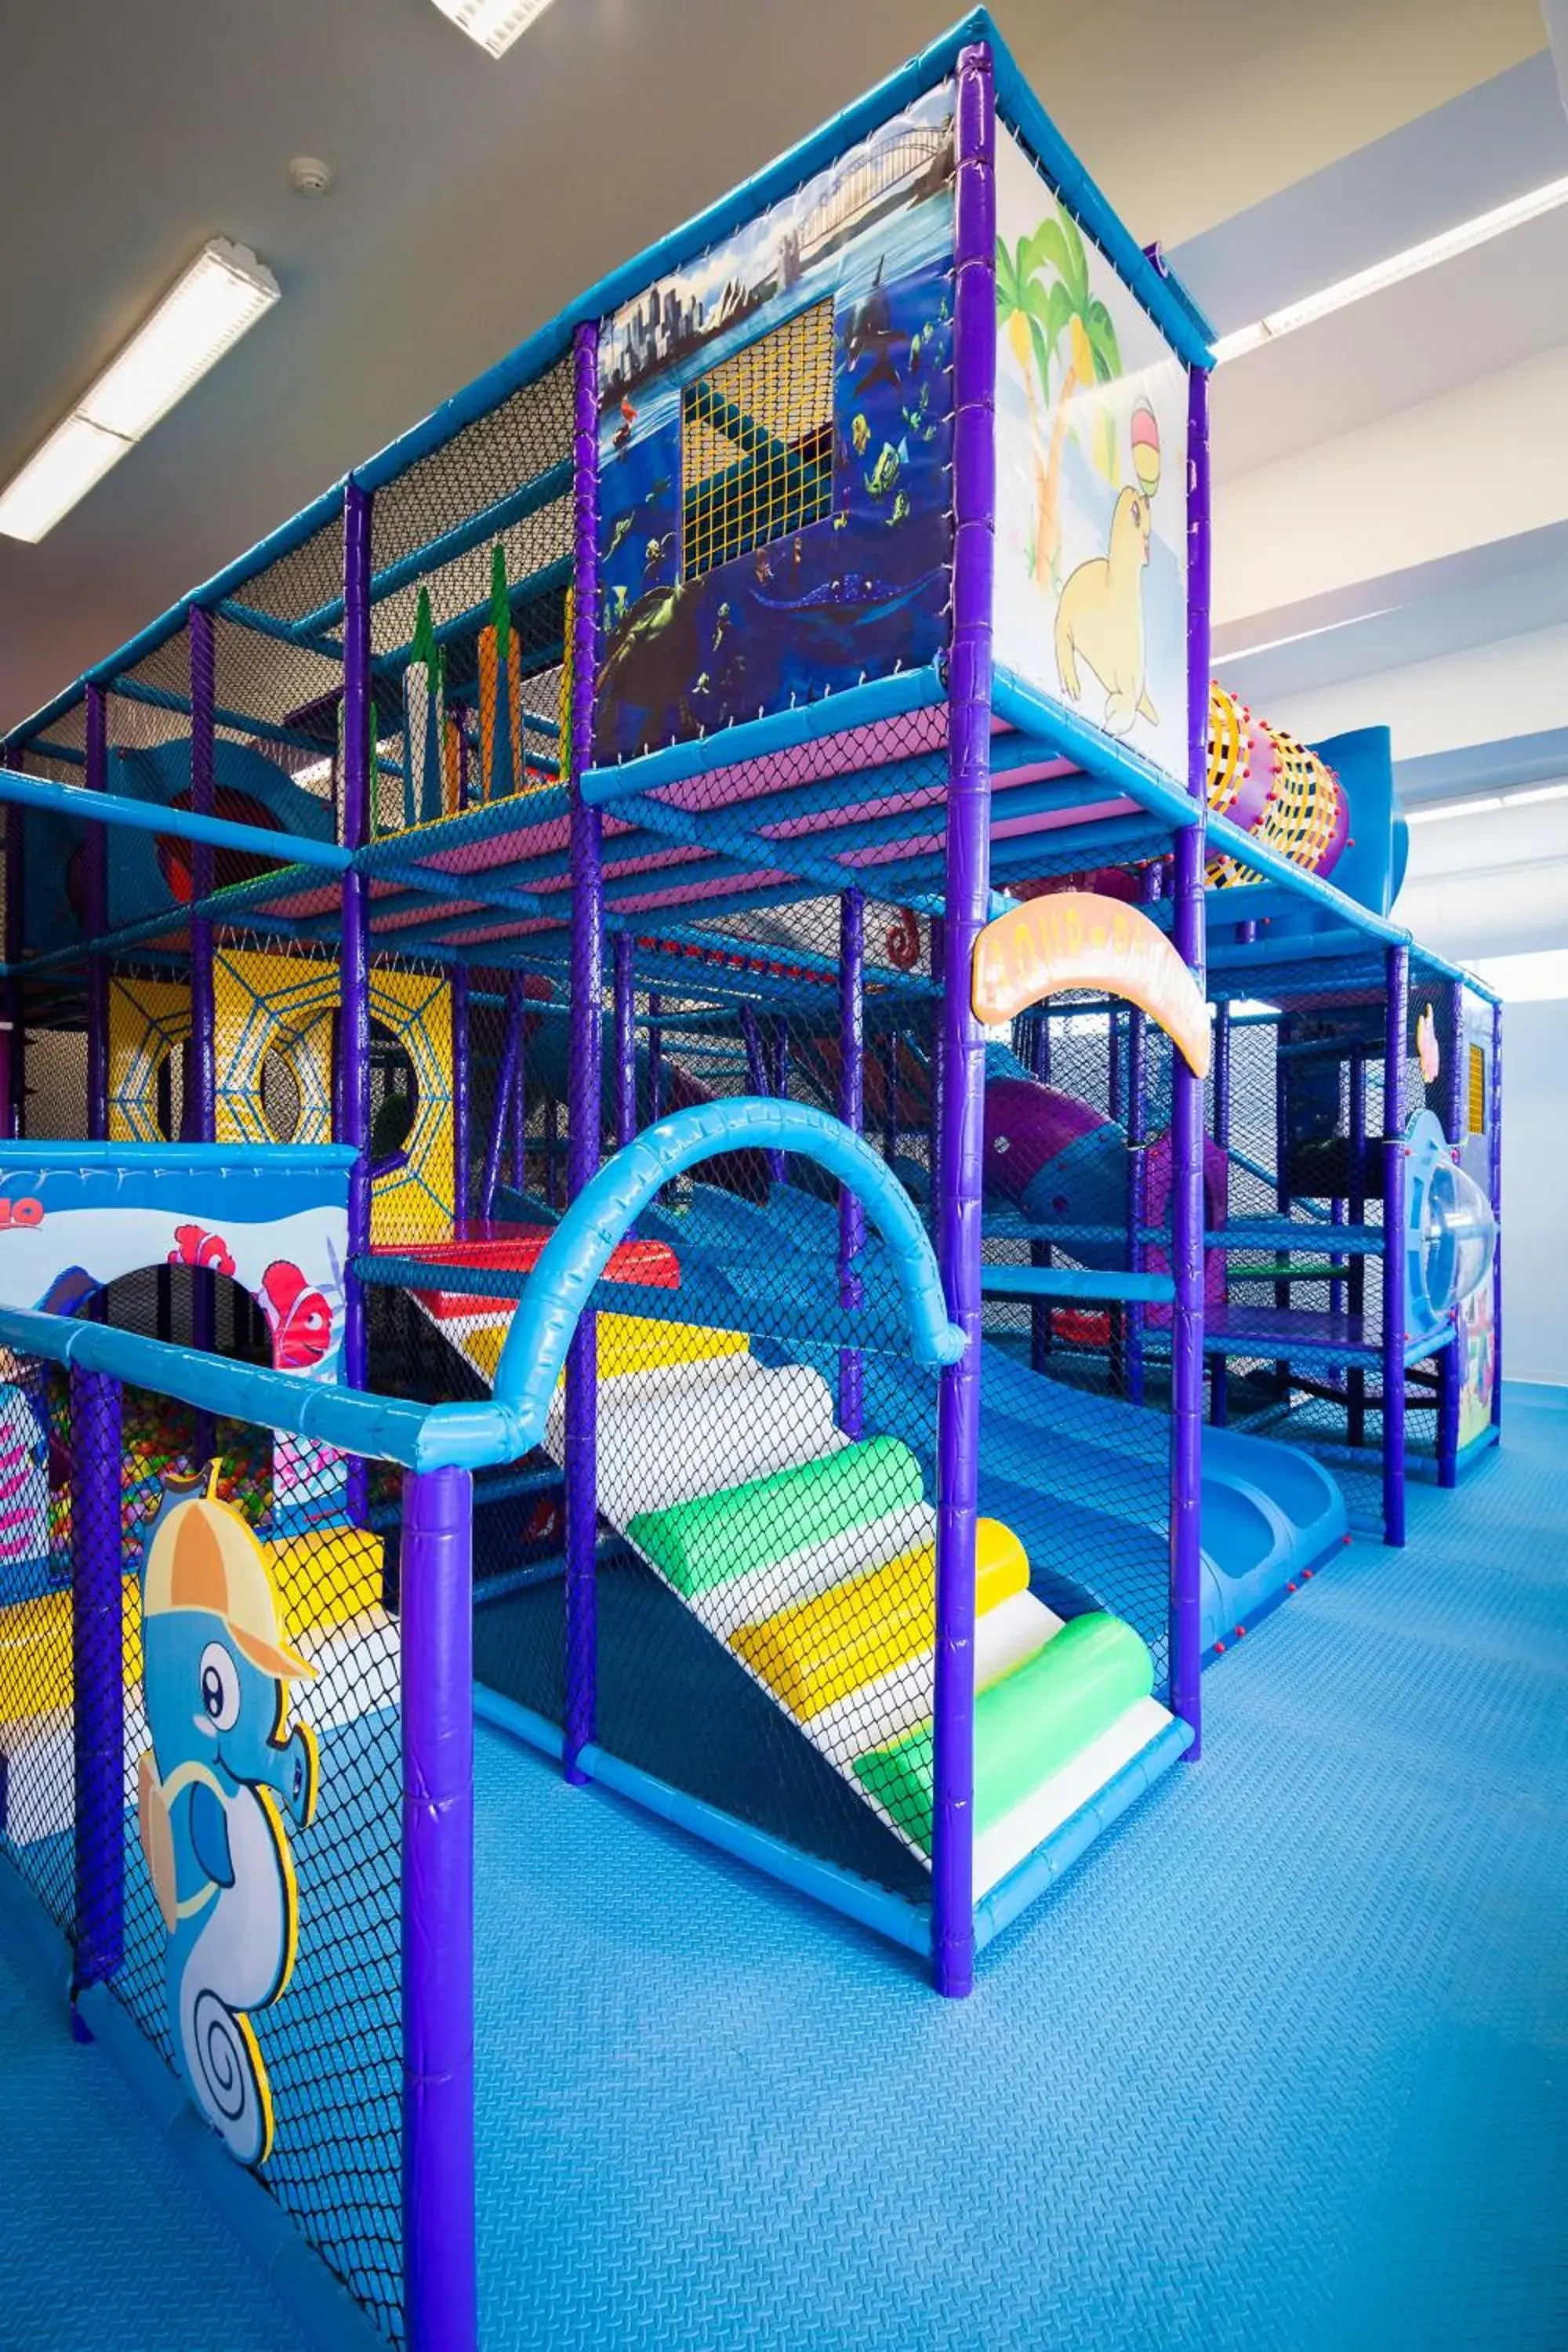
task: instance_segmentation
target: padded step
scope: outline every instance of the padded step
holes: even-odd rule
[[[830,1454],[696,1497],[674,1508],[640,1510],[627,1522],[627,1534],[683,1596],[689,1597],[895,1509],[922,1499],[922,1477],[916,1457],[896,1439],[876,1438],[860,1444],[843,1443]]]
[[[833,1397],[822,1376],[803,1366],[765,1367],[746,1354],[624,1376],[600,1384],[597,1402],[598,1505],[610,1523],[624,1529],[636,1513],[653,1517],[671,1507],[832,1453],[847,1443],[835,1426]],[[552,1404],[544,1443],[557,1461],[564,1456],[564,1391],[560,1390]],[[761,1565],[760,1556],[743,1564]]]
[[[750,1343],[746,1332],[608,1311],[600,1313],[597,1319],[597,1370],[600,1381],[626,1377],[650,1370],[749,1355]]]
[[[910,1659],[931,1651],[935,1628],[934,1542],[928,1542],[900,1553],[881,1566],[758,1622],[741,1626],[731,1646],[795,1717],[807,1718]],[[1016,1535],[994,1520],[981,1519],[976,1529],[976,1609],[982,1614],[1027,1588],[1028,1563]]]
[[[1087,1804],[1173,1720],[1165,1707],[1150,1696],[1129,1706],[1102,1732],[1039,1784],[1026,1798],[975,1838],[973,1864],[974,1895],[977,1899],[995,1886]]]
[[[933,1707],[934,1669],[930,1649],[835,1703],[800,1727],[841,1769],[848,1770],[853,1759],[931,1721]],[[1061,1631],[1063,1622],[1031,1592],[1024,1591],[976,1618],[975,1674],[977,1692],[1017,1670]]]
[[[1132,1629],[1115,1618],[1093,1612],[1071,1622],[1028,1663],[977,1696],[974,1713],[974,1832],[977,1839],[1152,1689],[1152,1664],[1147,1648]],[[923,1853],[931,1852],[932,1733],[929,1721],[898,1740],[856,1758],[856,1778]]]
[[[711,1593],[692,1595],[690,1605],[702,1622],[726,1641],[738,1626],[753,1624],[789,1606],[824,1593],[849,1579],[868,1573],[900,1553],[934,1539],[936,1511],[924,1501],[904,1506],[822,1542],[814,1542],[766,1566],[729,1580]]]

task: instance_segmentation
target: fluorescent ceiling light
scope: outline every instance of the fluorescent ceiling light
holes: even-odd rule
[[[1541,786],[1513,790],[1507,793],[1417,807],[1406,812],[1406,822],[1411,824],[1436,823],[1502,809],[1510,809],[1568,798],[1568,781]]]
[[[1216,365],[1235,359],[1456,257],[1568,204],[1568,177],[1563,177],[1407,249],[1218,339],[1214,348]]]
[[[1412,825],[1444,822],[1500,809],[1504,805],[1501,795],[1489,795],[1412,809],[1406,812],[1406,822]]]
[[[279,298],[278,281],[249,250],[219,238],[209,242],[76,406],[0,493],[0,534],[36,544],[163,417]]]
[[[1568,949],[1526,951],[1478,960],[1473,967],[1478,976],[1508,1003],[1550,1001],[1568,998]]]
[[[543,11],[550,0],[435,0],[436,6],[493,58],[500,58]]]

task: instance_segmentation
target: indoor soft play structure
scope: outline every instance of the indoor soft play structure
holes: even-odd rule
[[[733,196],[640,257],[60,695],[4,745],[5,1020],[0,1050],[0,1890],[28,1889],[68,1942],[75,2018],[192,2126],[183,2141],[323,2341],[474,2345],[474,1720],[874,1931],[962,1997],[984,1949],[1201,1740],[1202,1667],[1340,1552],[1362,1464],[1378,1465],[1384,1533],[1400,1541],[1409,1414],[1450,1480],[1496,1431],[1500,1031],[1487,992],[1416,950],[1391,916],[1402,842],[1384,742],[1303,748],[1252,718],[1208,676],[1207,326],[1077,165],[980,13]]]

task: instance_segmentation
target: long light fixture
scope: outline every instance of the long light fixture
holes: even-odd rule
[[[42,539],[279,298],[278,281],[248,249],[219,238],[207,244],[68,415],[0,492],[0,534],[35,544]]]
[[[437,8],[493,58],[500,58],[550,4],[550,0],[434,0]]]
[[[1406,823],[1413,825],[1445,822],[1495,811],[1568,799],[1568,781],[1546,785],[1517,789],[1505,793],[1415,807],[1406,812]]]
[[[1235,360],[1404,280],[1420,274],[1568,204],[1568,178],[1563,176],[1326,288],[1215,341],[1215,364]]]

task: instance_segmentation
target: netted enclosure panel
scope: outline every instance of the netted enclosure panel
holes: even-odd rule
[[[70,1541],[69,1538],[70,1413],[64,1381],[49,1366],[0,1349],[0,1853],[16,1868],[58,1927],[74,1940],[77,1929]]]
[[[564,655],[566,596],[572,572],[572,371],[568,357],[374,493],[372,527],[372,646],[378,774],[371,815],[377,835],[407,830],[552,781],[558,772],[559,669]]]
[[[387,1606],[388,1538],[347,1521],[344,1457],[270,1430],[207,1417],[160,1396],[12,1359],[2,1402],[16,1485],[6,1533],[6,1640],[0,1647],[0,1706],[5,1761],[5,1850],[76,1942],[76,1985],[105,1984],[172,2068],[236,2162],[248,2166],[392,2340],[401,2339],[400,1675],[397,1625]],[[373,1504],[395,1504],[395,1474],[366,1465]]]

